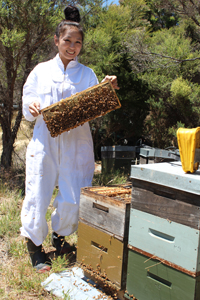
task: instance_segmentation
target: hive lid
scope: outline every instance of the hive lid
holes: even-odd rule
[[[131,172],[130,179],[138,179],[143,181],[150,182],[156,184],[165,186],[183,191],[195,194],[200,195],[200,170],[197,170],[196,173],[191,174],[187,173],[187,174],[183,171],[182,167],[181,162],[169,162],[165,163],[160,163],[140,165],[131,165]]]
[[[118,152],[116,151],[136,151],[136,148],[138,147],[134,146],[127,146],[116,145],[112,146],[102,146],[101,149],[102,153],[104,151]]]

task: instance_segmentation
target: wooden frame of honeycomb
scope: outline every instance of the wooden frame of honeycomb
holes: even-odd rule
[[[121,106],[120,102],[112,85],[110,81],[105,81],[105,82],[98,84],[91,88],[85,90],[60,101],[60,102],[51,105],[41,110],[43,118],[52,137],[55,137],[64,132],[68,131],[96,118],[104,115],[108,113],[113,110],[120,108]]]

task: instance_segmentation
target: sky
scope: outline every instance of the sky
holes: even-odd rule
[[[117,0],[107,0],[107,2],[108,5],[112,3],[114,4],[118,4],[120,2]],[[105,0],[105,1],[106,1],[106,0]]]

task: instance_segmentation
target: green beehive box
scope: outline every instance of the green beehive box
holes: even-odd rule
[[[125,295],[124,295],[126,299],[134,299],[134,297],[140,300],[200,300],[200,276],[194,278],[188,275],[170,267],[162,264],[161,260],[152,259],[142,254],[138,253],[134,251],[128,246],[128,261],[127,282]]]

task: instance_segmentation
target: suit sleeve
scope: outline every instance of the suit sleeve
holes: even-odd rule
[[[23,114],[26,120],[30,121],[34,121],[36,118],[32,116],[32,115],[29,111],[29,105],[34,101],[39,101],[40,103],[40,99],[36,91],[37,91],[37,78],[36,71],[34,68],[29,75],[25,84],[24,83],[23,92],[22,100],[23,108]]]
[[[96,75],[92,69],[91,72],[90,78],[89,87],[91,87],[99,83],[99,82]]]

